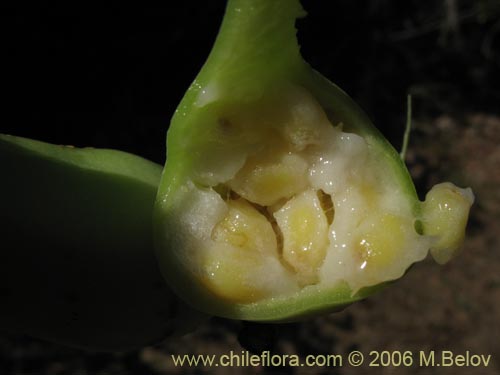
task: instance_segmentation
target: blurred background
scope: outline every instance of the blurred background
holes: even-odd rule
[[[183,339],[120,354],[85,352],[26,337],[0,332],[0,374],[108,374],[233,373],[235,369],[174,368],[169,354],[224,354],[246,348],[259,354],[263,350],[304,356],[308,354],[348,353],[353,350],[448,351],[492,355],[489,368],[348,368],[308,368],[310,374],[466,374],[500,374],[500,252],[500,0],[476,0],[402,1],[390,0],[338,0],[334,2],[302,0],[309,17],[298,21],[298,33],[303,55],[310,64],[353,97],[396,148],[400,150],[406,115],[406,95],[413,95],[412,133],[406,160],[421,196],[436,182],[451,180],[461,186],[471,186],[476,195],[463,253],[449,264],[440,268],[429,259],[413,267],[406,277],[381,293],[335,314],[294,324],[262,326],[214,318]],[[2,12],[0,25],[2,118],[0,132],[61,144],[113,148],[128,151],[162,164],[165,160],[165,134],[171,115],[210,51],[224,11],[225,0],[167,2],[155,8],[137,4],[105,9],[70,4],[54,7],[10,8]],[[300,373],[292,368],[240,368],[238,373]]]

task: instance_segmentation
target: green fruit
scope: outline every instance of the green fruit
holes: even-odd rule
[[[95,350],[128,350],[160,341],[184,324],[188,324],[190,316],[196,314],[179,302],[164,282],[158,269],[152,246],[152,210],[161,171],[158,165],[136,156],[119,151],[59,146],[17,137],[0,135],[0,301],[0,328],[74,346]]]
[[[407,169],[399,155],[377,130],[358,106],[343,91],[316,72],[301,58],[295,34],[294,20],[304,14],[298,0],[229,0],[223,23],[210,56],[178,107],[167,135],[167,161],[160,185],[154,211],[156,250],[163,275],[178,295],[197,308],[212,314],[237,319],[268,321],[286,321],[339,309],[372,293],[388,282],[400,278],[410,265],[425,258],[430,247],[437,258],[448,259],[458,243],[452,238],[444,239],[446,230],[463,233],[472,199],[472,192],[443,184],[436,189],[455,192],[451,211],[443,215],[433,215],[439,208],[439,202],[420,204]],[[431,194],[439,200],[445,193]]]

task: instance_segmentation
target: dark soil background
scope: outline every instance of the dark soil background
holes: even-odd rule
[[[473,188],[476,198],[462,255],[443,268],[428,260],[413,267],[406,277],[379,294],[350,307],[343,312],[295,324],[268,326],[252,325],[215,318],[184,338],[125,354],[89,353],[21,336],[0,333],[0,375],[37,374],[112,374],[216,373],[214,369],[174,368],[169,354],[225,354],[232,350],[239,352],[243,347],[259,352],[268,348],[276,353],[309,354],[347,353],[357,349],[368,355],[370,350],[450,351],[493,355],[489,368],[422,368],[415,366],[404,368],[311,368],[309,374],[500,374],[500,178],[500,0],[470,0],[408,1],[384,0],[358,1],[340,0],[333,2],[307,0],[302,3],[310,15],[297,23],[303,55],[310,64],[350,94],[365,110],[394,146],[399,150],[405,123],[407,93],[413,96],[413,129],[406,161],[422,196],[435,183],[448,180]],[[4,9],[0,24],[2,118],[0,132],[56,143],[122,149],[163,164],[165,157],[165,131],[177,104],[202,65],[215,38],[225,6],[224,0],[168,2],[154,8],[136,4],[107,9],[70,5]],[[292,368],[227,368],[217,373],[306,373]]]

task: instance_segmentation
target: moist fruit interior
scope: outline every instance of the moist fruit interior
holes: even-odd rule
[[[219,110],[211,123],[207,121],[204,142],[191,145],[194,156],[190,174],[180,190],[176,220],[181,223],[174,239],[176,243],[182,242],[183,253],[178,255],[197,281],[219,298],[238,303],[248,303],[293,293],[312,286],[332,287],[343,281],[347,282],[353,293],[364,287],[401,277],[410,264],[425,258],[431,240],[415,231],[415,217],[395,173],[380,161],[376,149],[361,136],[344,130],[344,124],[331,122],[317,101],[305,89],[293,86],[246,108],[232,111]]]

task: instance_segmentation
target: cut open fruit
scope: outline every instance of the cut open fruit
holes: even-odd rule
[[[179,107],[168,134],[168,159],[159,191],[155,211],[157,251],[164,276],[181,297],[196,307],[213,314],[234,318],[253,320],[282,321],[340,308],[373,292],[378,286],[401,277],[410,265],[425,258],[430,248],[447,261],[456,250],[473,199],[471,192],[448,185],[438,185],[430,200],[423,205],[419,202],[409,175],[399,156],[346,94],[320,76],[301,60],[295,40],[293,21],[301,11],[297,1],[281,0],[277,2],[234,0],[229,2],[225,20],[209,60]],[[443,196],[452,209],[436,215]],[[265,23],[268,27],[257,31]]]

